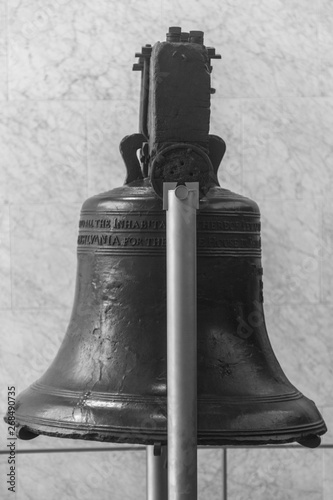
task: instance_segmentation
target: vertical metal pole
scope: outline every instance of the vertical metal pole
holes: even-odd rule
[[[223,500],[227,500],[227,458],[227,449],[225,446],[223,449],[223,494],[222,498]]]
[[[154,445],[149,445],[146,452],[147,454],[147,500],[168,500],[167,477],[167,447],[162,445],[159,456],[154,454]]]
[[[196,281],[196,214],[199,203],[199,190],[198,183],[191,183],[193,190],[183,184],[168,191],[167,216],[167,373],[168,417],[168,488],[169,500],[197,500],[197,339],[197,323],[196,310],[197,304]]]

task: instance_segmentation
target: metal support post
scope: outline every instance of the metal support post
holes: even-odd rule
[[[197,496],[197,339],[197,318],[196,312],[197,304],[196,281],[196,215],[199,204],[199,183],[186,183],[186,185],[172,186],[165,185],[164,202],[167,194],[167,254],[167,374],[168,420],[168,490],[169,500],[195,500]]]
[[[150,444],[147,448],[147,500],[168,500],[167,467],[167,447],[165,446],[157,447]]]

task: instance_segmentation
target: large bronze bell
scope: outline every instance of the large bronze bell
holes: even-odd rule
[[[255,202],[218,186],[216,172],[225,149],[223,140],[209,134],[210,79],[211,59],[216,57],[215,50],[204,46],[201,32],[191,32],[189,38],[177,29],[170,29],[166,42],[144,47],[134,68],[142,71],[141,132],[125,138],[121,145],[128,172],[126,185],[90,198],[83,205],[79,224],[77,281],[74,306],[68,330],[56,358],[45,374],[18,397],[16,415],[20,438],[28,439],[40,434],[61,437],[148,444],[166,441],[166,225],[162,201],[163,182],[199,181],[201,198],[197,219],[198,357],[198,443],[207,445],[281,443],[295,441],[316,447],[327,428],[315,404],[300,393],[285,376],[270,345],[264,321],[259,208]],[[141,147],[141,166],[135,155]]]

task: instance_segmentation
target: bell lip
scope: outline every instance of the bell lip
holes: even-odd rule
[[[18,430],[17,436],[23,440],[35,438],[41,435],[58,438],[77,439],[102,442],[108,442],[134,444],[151,445],[157,442],[167,445],[167,438],[166,433],[153,431],[150,435],[146,430],[133,429],[113,430],[109,428],[105,429],[97,426],[92,427],[76,426],[71,429],[60,425],[55,426],[49,420],[47,424],[20,423]],[[236,437],[233,432],[219,431],[198,431],[197,444],[207,446],[246,446],[275,445],[286,444],[294,442],[306,447],[313,448],[320,446],[321,441],[320,436],[324,434],[327,430],[325,423],[323,421],[319,424],[313,424],[312,429],[308,425],[306,430],[299,429],[283,430],[279,433],[273,430],[269,433],[267,430],[260,432],[260,430],[254,431],[240,432]],[[317,443],[315,445],[307,444],[312,441]],[[22,435],[31,436],[27,438]],[[55,431],[58,427],[59,432]]]
[[[110,426],[92,425],[87,425],[40,418],[25,418],[18,421],[18,438],[23,439],[31,439],[40,435],[65,438],[108,442],[142,444],[149,445],[157,442],[166,443],[167,439],[166,431],[154,428],[150,430],[132,427],[122,429]],[[321,419],[311,425],[307,424],[279,429],[260,429],[244,431],[227,430],[211,430],[207,431],[198,429],[197,445],[218,446],[228,445],[232,446],[282,444],[297,442],[302,445],[313,448],[320,445],[320,436],[326,433],[327,429],[325,422]],[[319,443],[314,446],[303,444],[311,441],[311,437],[318,437]],[[28,436],[34,434],[34,436],[26,438],[22,436],[23,432]]]

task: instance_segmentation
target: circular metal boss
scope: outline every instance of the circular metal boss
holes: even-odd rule
[[[179,143],[167,147],[161,150],[152,162],[151,169],[151,179],[152,185],[157,195],[162,198],[163,196],[163,182],[174,182],[183,184],[186,182],[199,182],[199,187],[200,197],[204,196],[213,181],[216,182],[215,176],[212,164],[207,154],[200,148],[191,144]]]

